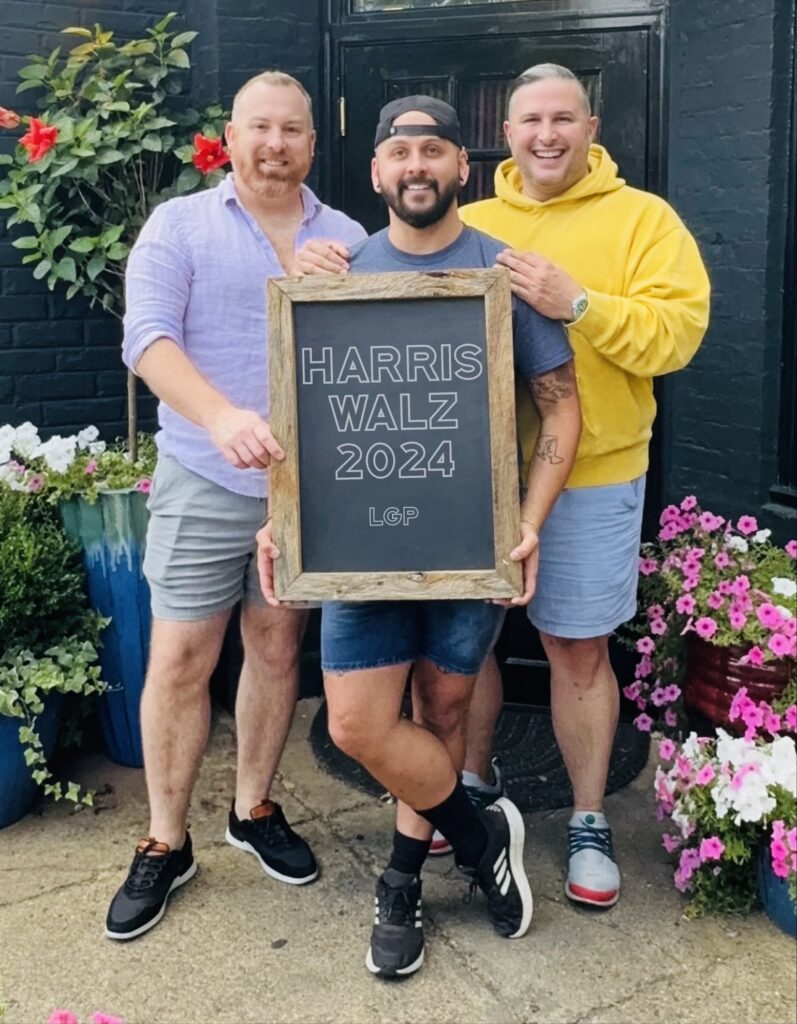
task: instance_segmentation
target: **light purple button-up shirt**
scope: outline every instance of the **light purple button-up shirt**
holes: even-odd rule
[[[133,370],[147,347],[164,336],[176,342],[200,373],[235,405],[268,416],[268,397],[266,279],[286,276],[273,248],[252,215],[240,204],[231,173],[214,189],[170,200],[156,208],[145,224],[129,257],[126,278],[126,313],[124,319],[123,360]],[[207,432],[160,401],[158,412],[160,429],[156,437],[159,450],[174,457],[189,470],[236,493],[263,498],[268,489],[265,471],[234,468],[214,445]],[[367,236],[363,228],[347,216],[321,203],[310,189],[302,185],[303,217],[297,234],[296,249],[312,238],[328,238],[350,246]]]

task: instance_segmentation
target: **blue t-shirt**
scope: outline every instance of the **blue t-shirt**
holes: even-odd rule
[[[351,271],[357,273],[369,273],[493,268],[497,254],[506,248],[505,244],[473,228],[464,227],[457,239],[447,247],[434,253],[421,255],[408,253],[398,249],[389,240],[387,227],[352,247],[350,262]],[[563,324],[540,314],[524,301],[512,296],[512,311],[514,362],[525,381],[550,371],[570,361],[574,357]]]

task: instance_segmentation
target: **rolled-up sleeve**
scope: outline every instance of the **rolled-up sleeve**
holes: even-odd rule
[[[135,372],[138,361],[149,346],[161,338],[168,338],[184,349],[184,315],[189,298],[192,273],[189,255],[182,241],[175,209],[168,204],[156,208],[144,226],[128,258],[125,283],[126,298],[122,350],[122,357],[126,366]]]

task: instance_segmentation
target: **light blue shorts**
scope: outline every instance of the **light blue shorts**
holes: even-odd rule
[[[540,561],[536,593],[528,609],[529,620],[537,629],[552,636],[575,639],[593,638],[611,633],[636,613],[639,554],[646,477],[642,476],[631,482],[605,486],[567,489],[561,493],[540,534]]]

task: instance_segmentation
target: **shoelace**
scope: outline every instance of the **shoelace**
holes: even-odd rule
[[[139,853],[139,858],[127,881],[127,888],[134,893],[140,893],[152,888],[158,880],[167,859],[165,855],[154,856],[150,857],[143,853]]]
[[[269,846],[276,848],[289,846],[292,840],[285,824],[277,817],[276,811],[265,817],[252,819],[253,827],[263,838]]]
[[[614,860],[613,846],[610,828],[599,828],[587,825],[568,826],[568,847],[570,856],[587,849],[595,850]]]
[[[411,907],[410,895],[408,889],[393,888],[386,886],[380,886],[378,899],[379,907],[379,923],[403,926],[414,925],[414,912]]]

